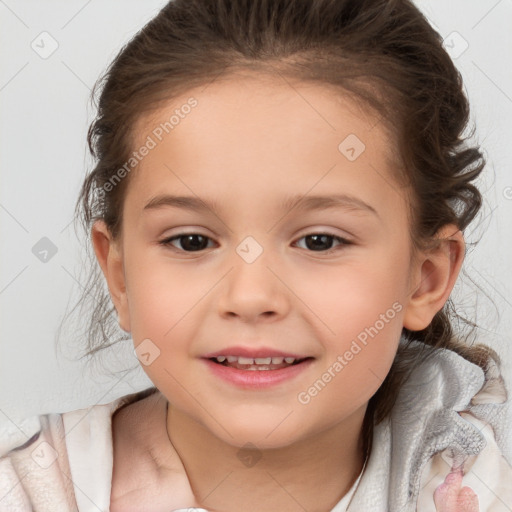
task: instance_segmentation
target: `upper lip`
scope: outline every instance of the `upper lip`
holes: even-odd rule
[[[209,359],[221,356],[235,356],[251,358],[285,357],[293,357],[296,359],[304,359],[310,356],[289,352],[280,351],[272,348],[260,347],[253,347],[233,346],[206,354],[202,357]]]

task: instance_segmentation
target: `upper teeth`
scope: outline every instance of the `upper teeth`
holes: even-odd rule
[[[232,363],[236,363],[244,365],[250,365],[259,364],[263,365],[276,364],[281,364],[285,361],[287,364],[291,364],[297,360],[293,357],[276,357],[256,358],[242,357],[227,355],[229,356],[217,356],[216,360],[221,363],[227,360],[227,362]]]

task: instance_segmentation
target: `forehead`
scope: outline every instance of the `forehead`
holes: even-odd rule
[[[291,142],[296,135],[303,136],[306,129],[312,141],[326,133],[336,134],[338,138],[349,132],[357,136],[363,141],[381,145],[386,160],[394,165],[398,163],[395,138],[396,132],[388,121],[357,97],[331,84],[300,81],[275,73],[266,72],[260,73],[245,70],[221,76],[203,85],[193,88],[162,103],[155,109],[139,118],[134,124],[132,135],[133,145],[137,147],[143,145],[147,136],[151,134],[158,144],[161,138],[177,138],[184,125],[188,126],[187,135],[191,132],[206,143],[205,131],[220,137],[219,130],[238,134],[236,142],[240,143],[244,127],[250,128],[250,134],[253,138],[257,129],[258,138],[270,137],[275,140],[275,128],[279,126],[287,128],[279,135]]]
[[[338,89],[318,83],[293,81],[278,75],[274,76],[246,73],[222,77],[173,98],[139,120],[134,127],[134,149],[141,147],[151,138],[152,148],[139,163],[131,178],[133,183],[129,188],[140,196],[162,193],[171,180],[188,193],[192,184],[208,194],[218,195],[219,185],[227,192],[238,193],[237,183],[263,193],[265,189],[286,190],[295,187],[297,193],[303,193],[318,180],[327,188],[333,173],[326,180],[322,178],[334,165],[352,174],[365,173],[374,183],[375,193],[384,184],[379,181],[393,182],[393,172],[398,166],[397,146],[391,133],[378,115]],[[187,183],[180,183],[180,177],[186,176]]]

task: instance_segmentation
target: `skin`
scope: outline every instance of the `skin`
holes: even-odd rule
[[[440,241],[435,250],[414,252],[410,236],[409,203],[410,191],[397,183],[393,158],[396,145],[382,122],[342,94],[319,84],[294,83],[248,74],[216,80],[206,88],[192,90],[143,119],[135,126],[135,147],[140,147],[154,128],[194,95],[199,104],[142,160],[130,177],[124,204],[122,234],[114,241],[102,220],[95,223],[92,233],[93,243],[123,329],[131,333],[136,348],[146,338],[161,352],[144,370],[162,395],[144,404],[134,404],[115,417],[112,510],[128,510],[152,503],[152,510],[194,506],[224,512],[244,510],[329,511],[349,489],[363,467],[361,428],[368,401],[386,377],[395,355],[402,328],[424,329],[447,300],[462,263],[464,247],[463,235],[453,226],[446,226],[437,234]],[[314,357],[312,365],[292,379],[268,389],[243,390],[218,379],[206,367],[200,356],[236,345],[271,348]],[[366,327],[373,326],[395,303],[401,308],[352,360],[306,405],[296,398],[320,378]],[[371,210],[350,205],[307,211],[281,206],[291,196],[329,195],[345,194],[369,205]],[[198,197],[217,204],[218,212],[198,212],[172,206],[144,209],[148,201],[162,194]],[[186,253],[179,239],[164,246],[159,242],[184,232],[201,234],[210,240],[205,250]],[[367,147],[355,161],[349,161],[337,148],[349,134],[355,134]],[[330,237],[331,253],[308,249],[306,235],[325,232],[349,241],[344,244]],[[246,263],[235,250],[248,235],[254,238],[264,251],[253,263]],[[261,459],[248,469],[237,456],[246,443],[253,443]]]

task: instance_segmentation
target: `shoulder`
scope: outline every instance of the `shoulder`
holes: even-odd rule
[[[22,444],[12,448],[0,458],[0,512],[42,510],[59,509],[72,511],[75,503],[73,487],[69,478],[70,473],[64,436],[64,428],[61,414],[47,414],[38,417],[40,428],[29,440]]]
[[[502,482],[512,481],[511,459],[507,441],[510,437],[510,403],[507,398],[507,391],[498,365],[491,362],[483,369],[450,350],[427,347],[417,341],[407,346],[407,357],[411,362],[418,361],[410,377],[398,391],[396,401],[389,418],[375,427],[374,434],[374,444],[367,469],[372,469],[360,487],[370,489],[376,482],[381,481],[381,490],[388,495],[382,499],[383,505],[392,510],[416,510],[416,501],[421,512],[435,512],[433,493],[455,469],[462,467],[464,472],[463,485],[469,478],[468,473],[472,467],[475,480],[483,473],[480,488],[486,485],[501,492]],[[486,479],[484,467],[493,467],[490,482]],[[482,501],[492,503],[476,485]],[[374,448],[379,454],[378,460],[372,460]],[[487,506],[484,510],[501,510]]]
[[[119,398],[110,403],[94,405],[90,407],[62,413],[44,414],[27,418],[22,424],[30,435],[29,440],[20,428],[18,435],[3,436],[0,455],[0,512],[43,510],[77,510],[75,484],[82,487],[82,480],[86,485],[97,486],[103,495],[109,493],[111,469],[107,464],[112,451],[111,416],[119,409],[154,392],[157,388],[151,388],[146,390]],[[99,466],[102,471],[95,471],[95,465]],[[105,482],[105,474],[110,472]]]
[[[483,447],[476,454],[467,454],[467,447],[459,446],[450,446],[439,452],[435,453],[425,466],[421,481],[421,489],[418,499],[418,510],[429,512],[435,512],[434,497],[439,493],[441,489],[446,487],[453,473],[461,472],[461,481],[452,492],[459,491],[463,487],[470,489],[478,499],[479,512],[507,512],[511,509],[507,506],[512,502],[512,468],[504,456],[502,451],[496,440],[495,432],[489,423],[475,416],[469,412],[461,412],[460,417],[469,424],[483,437]]]
[[[508,504],[512,503],[512,470],[510,454],[510,435],[511,409],[506,386],[498,365],[494,360],[490,360],[485,370],[479,368],[453,353],[442,356],[450,359],[451,363],[445,367],[454,369],[451,376],[445,376],[445,381],[450,383],[451,389],[458,389],[458,393],[453,393],[454,400],[444,404],[437,417],[444,421],[436,423],[436,429],[425,429],[425,433],[430,437],[433,454],[423,468],[417,509],[435,512],[434,496],[440,496],[440,490],[446,491],[452,482],[457,481],[456,490],[466,487],[472,491],[478,500],[480,512],[491,511],[496,512],[509,511]],[[472,375],[479,376],[482,380],[476,391],[472,384],[479,381],[468,377]],[[454,473],[460,474],[460,481],[454,477]],[[469,396],[463,390],[470,390]],[[455,376],[455,382],[449,382]]]

